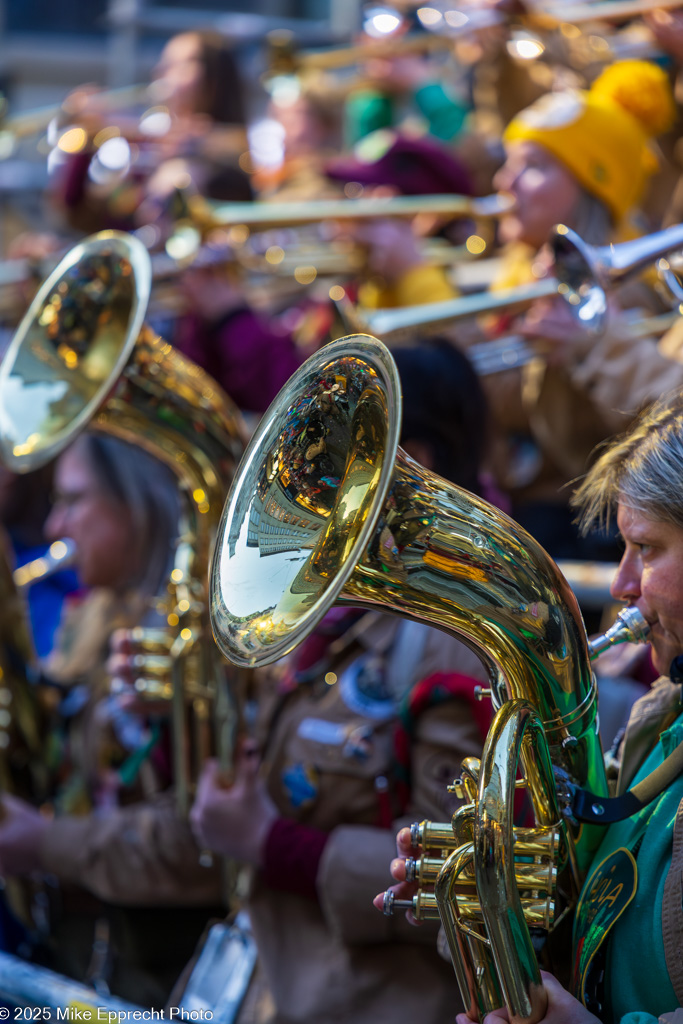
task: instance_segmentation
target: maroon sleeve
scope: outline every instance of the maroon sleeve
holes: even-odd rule
[[[268,835],[265,846],[262,873],[265,884],[270,888],[294,893],[318,901],[316,882],[319,864],[330,834],[288,819],[280,818],[275,821]]]
[[[284,384],[305,359],[305,354],[298,349],[292,336],[276,327],[245,306],[233,311],[216,325],[208,325],[196,317],[186,317],[176,337],[176,343],[181,350],[210,373],[242,409],[254,412],[263,412]]]
[[[67,208],[71,209],[79,205],[84,200],[88,172],[92,156],[92,151],[87,150],[70,157],[62,171],[59,181],[57,191],[58,196]]]

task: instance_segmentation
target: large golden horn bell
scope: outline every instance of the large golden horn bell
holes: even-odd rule
[[[203,370],[177,352],[143,323],[152,280],[149,254],[135,236],[106,230],[74,247],[44,282],[19,327],[0,367],[0,462],[15,472],[29,471],[53,459],[86,426],[140,446],[167,465],[177,477],[182,507],[179,539],[168,587],[168,630],[148,630],[140,642],[149,653],[144,664],[157,670],[141,682],[141,696],[165,697],[172,702],[176,786],[181,809],[187,808],[192,780],[210,747],[228,762],[236,710],[229,706],[222,663],[211,638],[205,585],[228,480],[243,449],[241,417],[232,402]]]
[[[237,665],[262,666],[288,653],[313,629],[334,602],[382,609],[442,628],[470,644],[489,668],[493,703],[498,710],[482,762],[466,765],[464,790],[473,803],[445,824],[422,823],[415,841],[442,854],[430,868],[437,895],[417,897],[442,911],[466,1005],[474,1017],[506,1002],[515,1021],[536,1021],[544,1014],[545,994],[526,922],[551,924],[554,872],[550,858],[557,845],[577,887],[598,839],[595,828],[573,826],[560,814],[553,771],[603,796],[607,791],[597,724],[597,696],[584,627],[574,595],[553,561],[531,536],[492,505],[423,469],[398,447],[401,413],[400,383],[388,349],[371,336],[355,335],[330,344],[309,359],[287,383],[262,420],[236,474],[223,512],[211,576],[211,614],[214,634],[225,655]],[[523,764],[538,826],[533,829],[513,830],[512,801],[518,760]],[[455,896],[454,880],[465,885],[466,895]]]

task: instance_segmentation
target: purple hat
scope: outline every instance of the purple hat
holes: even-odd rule
[[[326,165],[325,172],[331,178],[345,182],[356,182],[362,185],[391,185],[405,195],[418,195],[450,193],[471,195],[473,191],[469,173],[460,161],[439,143],[427,137],[412,138],[399,135],[387,129],[379,129],[362,139],[354,148],[353,155],[333,160]]]

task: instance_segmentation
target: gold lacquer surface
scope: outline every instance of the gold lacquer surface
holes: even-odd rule
[[[392,413],[401,403],[395,366],[377,346],[356,335],[325,347],[292,379],[265,416],[237,474],[223,516],[212,576],[212,616],[214,632],[225,654],[237,664],[264,664],[284,655],[311,630],[341,590],[371,536],[394,464],[399,418]]]
[[[15,472],[28,471],[48,462],[86,427],[140,447],[166,465],[176,477],[180,498],[179,534],[173,555],[173,565],[164,594],[155,601],[156,615],[165,618],[168,629],[163,642],[157,630],[144,630],[134,639],[139,653],[137,688],[141,697],[171,699],[175,787],[180,811],[188,808],[191,786],[207,756],[215,752],[226,768],[231,762],[238,717],[233,681],[211,638],[206,587],[215,538],[228,486],[243,445],[244,430],[238,410],[213,379],[142,323],[152,280],[149,253],[135,236],[109,231],[90,237],[70,251],[43,285],[15,335],[0,369],[0,462]]]
[[[0,441],[3,461],[20,472],[47,461],[70,441],[76,429],[88,423],[126,362],[139,331],[149,295],[151,275],[148,253],[136,239],[113,232],[103,232],[86,245],[76,246],[42,286],[18,329],[0,369]]]

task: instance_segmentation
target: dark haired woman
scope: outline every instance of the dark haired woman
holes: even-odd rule
[[[239,166],[239,157],[247,151],[246,121],[240,71],[230,43],[217,33],[194,31],[174,36],[164,47],[150,86],[152,102],[162,108],[155,131],[150,133],[128,114],[121,120],[102,105],[99,92],[85,87],[68,97],[64,105],[75,126],[81,126],[87,134],[87,144],[71,157],[55,150],[53,202],[62,209],[69,226],[88,233],[106,228],[129,230],[173,214],[172,206],[177,189],[197,192],[209,198],[221,200],[248,200],[253,198],[248,176]],[[110,138],[101,138],[109,127]]]
[[[49,966],[78,980],[90,979],[108,985],[114,993],[144,1006],[163,1006],[207,919],[220,910],[221,889],[219,865],[204,868],[187,822],[177,814],[168,733],[165,723],[124,710],[110,691],[107,663],[111,633],[118,627],[163,626],[155,601],[164,594],[172,566],[180,510],[175,482],[167,469],[139,449],[113,438],[84,434],[58,458],[55,471],[55,501],[45,527],[50,539],[69,538],[77,545],[76,567],[85,588],[67,604],[55,647],[43,666],[51,684],[44,690],[51,723],[44,753],[52,781],[51,816],[46,816],[20,799],[5,795],[0,834],[0,862],[4,875],[52,877],[44,892],[51,894],[48,945]],[[95,947],[103,953],[93,961]]]

